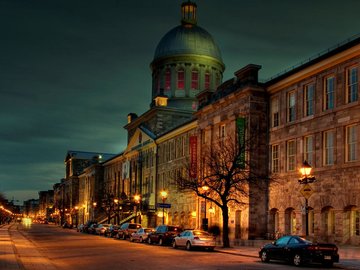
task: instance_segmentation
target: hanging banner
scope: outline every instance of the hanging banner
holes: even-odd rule
[[[122,164],[122,179],[127,179],[131,176],[129,174],[130,168],[130,163],[128,160],[126,161]]]
[[[238,146],[240,151],[239,155],[237,159],[237,163],[241,169],[245,169],[245,118],[237,118],[236,121],[237,132],[238,138]]]
[[[189,177],[192,178],[196,178],[197,176],[197,136],[190,136],[189,141],[190,139],[190,164]]]

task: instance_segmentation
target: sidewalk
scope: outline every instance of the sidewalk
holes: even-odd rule
[[[24,269],[21,264],[19,264],[16,256],[15,247],[8,230],[10,226],[11,225],[1,225],[0,230],[0,269],[12,270],[15,269]]]
[[[37,249],[33,243],[16,230],[16,226],[20,226],[22,225],[13,223],[9,225],[3,225],[0,229],[0,269],[9,270],[17,269],[24,270],[54,270],[56,269],[49,259],[43,256]],[[14,228],[12,231],[12,226]]]

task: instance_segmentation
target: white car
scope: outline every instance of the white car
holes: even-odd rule
[[[175,237],[172,243],[173,248],[182,247],[186,247],[187,250],[191,250],[192,248],[197,247],[206,249],[210,251],[214,250],[216,243],[216,237],[209,233],[205,231],[199,230],[186,230],[179,235]]]

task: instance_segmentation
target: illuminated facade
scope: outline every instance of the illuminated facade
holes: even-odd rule
[[[305,235],[305,215],[304,200],[299,182],[300,174],[298,170],[305,159],[311,164],[316,181],[311,184],[308,213],[309,237],[316,240],[360,245],[360,193],[359,170],[360,166],[359,131],[360,112],[358,83],[360,59],[360,38],[354,39],[264,83],[258,80],[259,65],[250,64],[237,71],[234,78],[221,83],[224,69],[219,49],[209,33],[197,26],[196,5],[189,1],[183,4],[181,25],[170,30],[159,42],[151,66],[153,79],[152,88],[152,102],[148,111],[138,117],[135,113],[129,113],[127,126],[128,142],[126,149],[118,155],[105,158],[101,162],[91,163],[89,158],[77,172],[75,164],[76,156],[68,155],[66,160],[67,168],[66,178],[55,192],[60,201],[55,200],[55,205],[61,210],[77,206],[84,221],[95,219],[100,222],[122,223],[129,221],[142,223],[145,227],[155,227],[163,222],[190,228],[200,228],[202,218],[207,217],[210,225],[222,225],[221,211],[210,202],[182,191],[174,180],[178,175],[187,173],[184,164],[190,159],[190,138],[197,136],[197,158],[195,166],[198,173],[204,170],[201,163],[202,149],[227,136],[237,137],[241,130],[246,138],[252,138],[254,142],[252,149],[246,154],[246,160],[253,166],[246,168],[275,180],[269,184],[262,178],[257,184],[248,186],[249,195],[242,206],[231,206],[229,212],[230,240],[235,244],[247,239],[272,238],[282,234],[292,234]],[[239,119],[246,123],[239,129]],[[166,191],[166,197],[161,198],[161,191]]]

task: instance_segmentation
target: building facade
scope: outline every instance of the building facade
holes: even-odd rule
[[[305,200],[300,192],[302,187],[298,182],[299,174],[298,170],[305,159],[313,168],[313,174],[317,180],[310,185],[313,192],[309,198],[308,222],[309,234],[313,239],[320,241],[328,241],[346,244],[360,244],[360,221],[359,216],[360,190],[359,121],[360,123],[359,89],[358,84],[360,56],[360,39],[357,38],[301,66],[294,70],[267,82],[266,89],[269,94],[270,114],[269,145],[270,166],[272,174],[278,175],[281,180],[279,184],[271,187],[269,197],[269,231],[273,233],[305,235]]]
[[[220,52],[210,33],[197,25],[196,4],[188,1],[181,6],[181,25],[170,30],[159,42],[151,66],[153,79],[152,86],[152,100],[149,110],[140,116],[129,112],[127,125],[128,143],[126,149],[118,155],[109,156],[98,162],[92,162],[92,157],[81,158],[82,154],[69,152],[66,159],[66,178],[54,188],[55,206],[62,215],[66,215],[66,209],[77,209],[77,217],[84,222],[95,218],[98,222],[122,223],[128,221],[141,223],[147,227],[154,227],[164,222],[189,228],[200,228],[203,218],[209,218],[209,226],[215,225],[222,226],[222,213],[218,207],[190,192],[183,191],[176,181],[179,175],[186,175],[186,165],[191,158],[190,139],[196,138],[196,168],[198,176],[203,174],[202,153],[218,141],[232,138],[239,143],[240,132],[245,140],[251,141],[251,146],[244,157],[246,173],[258,175],[256,183],[247,185],[248,195],[241,205],[231,205],[229,211],[230,238],[235,244],[247,239],[274,238],[283,234],[305,235],[317,241],[328,241],[345,244],[360,245],[360,166],[359,133],[360,111],[358,82],[360,57],[360,38],[356,38],[264,83],[258,80],[259,65],[250,64],[235,72],[235,76],[221,84],[224,68]],[[308,185],[304,194],[304,185],[299,184],[299,169],[305,160],[310,164],[316,181]],[[161,191],[166,191],[166,195],[161,196]]]

